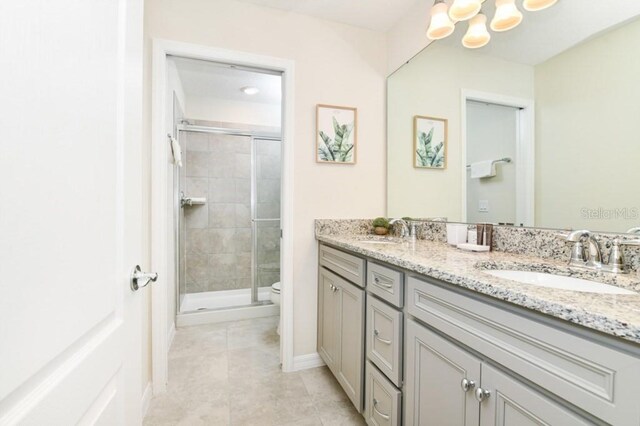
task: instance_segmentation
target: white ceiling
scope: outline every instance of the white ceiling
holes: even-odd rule
[[[535,65],[543,62],[595,35],[640,15],[640,0],[617,0],[613,1],[593,0],[560,0],[553,7],[539,12],[529,12],[520,7],[524,17],[522,23],[513,30],[501,33],[495,33],[490,30],[492,38],[489,44],[477,51],[493,56],[519,63]],[[467,29],[467,22],[459,22],[453,35],[436,43],[461,46],[461,40]],[[482,8],[490,23],[495,10],[494,1],[486,1]]]
[[[226,100],[272,104],[281,104],[281,76],[236,68],[228,65],[199,60],[176,57],[172,57],[177,69],[186,97],[205,97]],[[243,93],[241,89],[248,86],[255,87],[260,90],[258,94],[250,95]]]
[[[319,18],[350,25],[378,31],[388,31],[416,2],[425,1],[429,2],[433,0],[237,0],[237,1],[275,8],[287,11],[314,16]]]

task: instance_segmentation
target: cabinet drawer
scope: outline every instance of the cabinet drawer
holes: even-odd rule
[[[368,425],[379,426],[392,426],[401,425],[400,419],[401,411],[401,392],[397,389],[387,380],[385,376],[381,373],[369,362],[367,362],[366,369],[366,390],[365,419]]]
[[[606,422],[618,425],[638,425],[640,421],[640,407],[635,396],[640,395],[640,359],[622,351],[531,318],[447,289],[440,285],[410,277],[408,281],[408,313],[545,389]]]
[[[403,273],[394,270],[370,261],[367,261],[367,291],[374,294],[382,299],[387,301],[393,305],[399,307],[403,307]]]
[[[323,266],[355,284],[361,287],[364,287],[365,279],[364,273],[365,269],[365,260],[352,255],[330,247],[321,244],[319,250],[319,263]]]
[[[367,357],[397,386],[401,386],[402,373],[403,321],[403,317],[402,313],[373,297],[367,297],[367,306],[366,335]]]

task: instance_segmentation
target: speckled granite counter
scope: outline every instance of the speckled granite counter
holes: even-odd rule
[[[588,293],[554,289],[523,284],[489,275],[483,269],[507,269],[532,270],[591,279],[640,292],[640,275],[636,272],[625,276],[591,272],[567,267],[565,262],[502,252],[478,253],[464,252],[441,242],[422,240],[413,243],[402,241],[396,244],[372,244],[365,241],[377,239],[359,229],[340,235],[325,234],[318,232],[316,236],[319,241],[392,265],[421,274],[504,301],[595,330],[635,343],[640,345],[640,295],[617,295]]]

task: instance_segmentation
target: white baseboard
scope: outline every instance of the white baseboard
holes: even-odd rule
[[[318,353],[313,353],[299,356],[295,356],[293,362],[293,371],[298,371],[313,368],[324,366],[325,364]]]
[[[148,382],[145,388],[142,398],[141,409],[142,407],[142,418],[144,419],[148,411],[151,401],[153,394],[152,386],[151,382]]]
[[[176,331],[175,322],[171,324],[171,325],[168,332],[167,343],[168,341],[167,347],[167,351],[171,348],[173,341],[175,337]]]

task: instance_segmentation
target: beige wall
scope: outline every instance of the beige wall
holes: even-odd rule
[[[640,224],[640,219],[583,218],[581,209],[639,209],[636,185],[640,178],[638,162],[640,158],[640,85],[638,81],[640,74],[640,59],[637,42],[640,38],[640,20],[570,49],[535,68],[536,107],[536,226],[561,228],[570,227],[623,232]]]
[[[429,1],[417,1],[387,33],[387,72],[389,76],[409,60],[416,55],[432,42],[426,35],[427,26],[433,2]]]
[[[533,67],[509,62],[464,49],[446,47],[437,43],[431,45],[388,79],[388,109],[394,113],[388,115],[388,206],[387,215],[421,217],[444,216],[452,220],[461,220],[462,205],[461,114],[461,89],[468,89],[515,97],[533,99]],[[449,119],[448,128],[449,132],[446,170],[417,169],[413,167],[413,118],[416,114]]]
[[[151,38],[160,38],[250,52],[295,60],[295,93],[294,250],[294,331],[296,356],[316,352],[316,328],[317,250],[313,227],[314,218],[373,217],[384,213],[385,163],[385,109],[386,41],[385,34],[351,27],[306,16],[232,1],[212,0],[147,0],[145,10],[146,56],[145,94],[146,106],[146,157],[150,156],[150,60]],[[315,106],[318,102],[357,107],[359,115],[358,142],[358,164],[354,166],[315,164]]]

